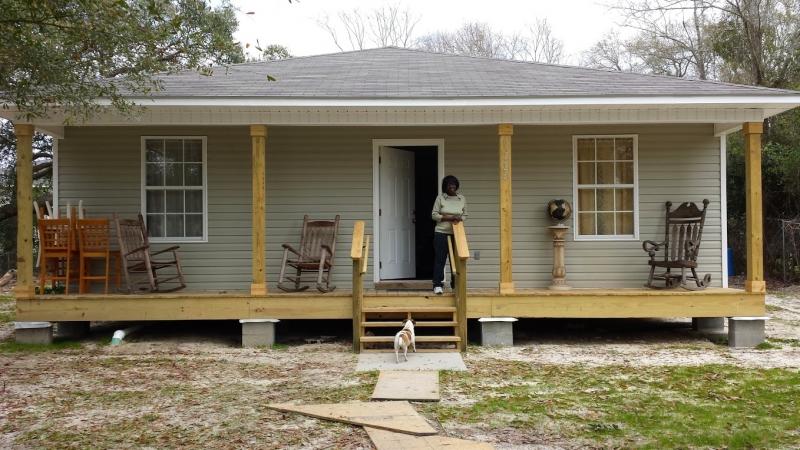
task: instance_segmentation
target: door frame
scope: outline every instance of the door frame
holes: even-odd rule
[[[373,218],[372,229],[374,237],[372,241],[373,255],[373,281],[377,282],[381,281],[380,276],[379,260],[380,252],[380,218],[379,214],[380,198],[380,170],[379,163],[380,147],[426,146],[433,147],[437,147],[437,171],[438,177],[436,191],[439,192],[440,188],[439,184],[444,176],[444,163],[445,139],[441,138],[439,139],[373,139]]]

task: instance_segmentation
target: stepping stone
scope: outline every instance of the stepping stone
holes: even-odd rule
[[[466,371],[467,369],[460,352],[437,352],[413,353],[409,351],[409,361],[396,362],[394,353],[359,353],[356,371],[434,371],[441,370]]]
[[[397,400],[420,401],[440,401],[439,384],[439,375],[437,371],[420,371],[416,372],[406,371],[381,371],[375,388],[371,398],[373,400]]]
[[[293,412],[317,418],[335,421],[355,425],[364,426],[413,435],[433,435],[438,432],[407,402],[403,401],[390,401],[377,403],[363,402],[355,402],[331,404],[298,405],[290,404],[276,404],[266,405],[271,409],[287,412]]]
[[[363,427],[378,450],[429,450],[442,449],[487,450],[493,450],[494,446],[488,443],[479,442],[440,436],[415,436],[367,427]]]

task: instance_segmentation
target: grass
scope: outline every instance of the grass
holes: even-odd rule
[[[14,301],[13,297],[6,295],[0,295],[0,323],[6,323],[15,321]]]
[[[0,342],[0,354],[9,353],[34,353],[51,352],[67,350],[74,350],[82,348],[82,343],[71,341],[56,341],[51,344],[30,344],[18,343],[12,340]]]
[[[474,424],[489,428],[512,428],[528,434],[555,433],[559,438],[588,442],[590,446],[653,448],[724,447],[733,448],[791,447],[798,444],[800,424],[800,374],[795,370],[773,369],[748,369],[725,365],[682,367],[630,367],[530,366],[520,362],[494,361],[490,366],[473,373],[442,373],[442,381],[448,394],[464,395],[478,401],[462,406],[447,404],[426,406],[427,412],[446,424]]]

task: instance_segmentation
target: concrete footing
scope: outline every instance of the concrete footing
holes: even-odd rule
[[[479,322],[481,326],[481,346],[513,346],[513,323],[519,319],[506,317],[505,318],[497,317],[480,318]]]
[[[279,320],[277,319],[243,319],[239,321],[242,327],[242,348],[252,347],[273,346],[275,342],[275,327]]]
[[[728,341],[730,347],[739,348],[755,347],[765,341],[765,324],[769,317],[730,317],[728,320]]]
[[[692,329],[700,333],[724,333],[725,319],[724,317],[698,317],[696,318],[692,318]]]
[[[15,339],[17,343],[26,344],[43,344],[47,345],[53,343],[53,328],[51,322],[15,322]]]
[[[90,322],[86,321],[72,321],[68,322],[56,322],[56,333],[60,338],[75,339],[80,339],[85,337],[90,334]]]

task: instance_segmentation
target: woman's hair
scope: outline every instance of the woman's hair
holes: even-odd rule
[[[447,185],[452,182],[456,185],[456,186],[457,191],[460,187],[460,184],[458,179],[454,176],[450,175],[443,177],[442,183],[441,190],[444,193],[447,189]]]

